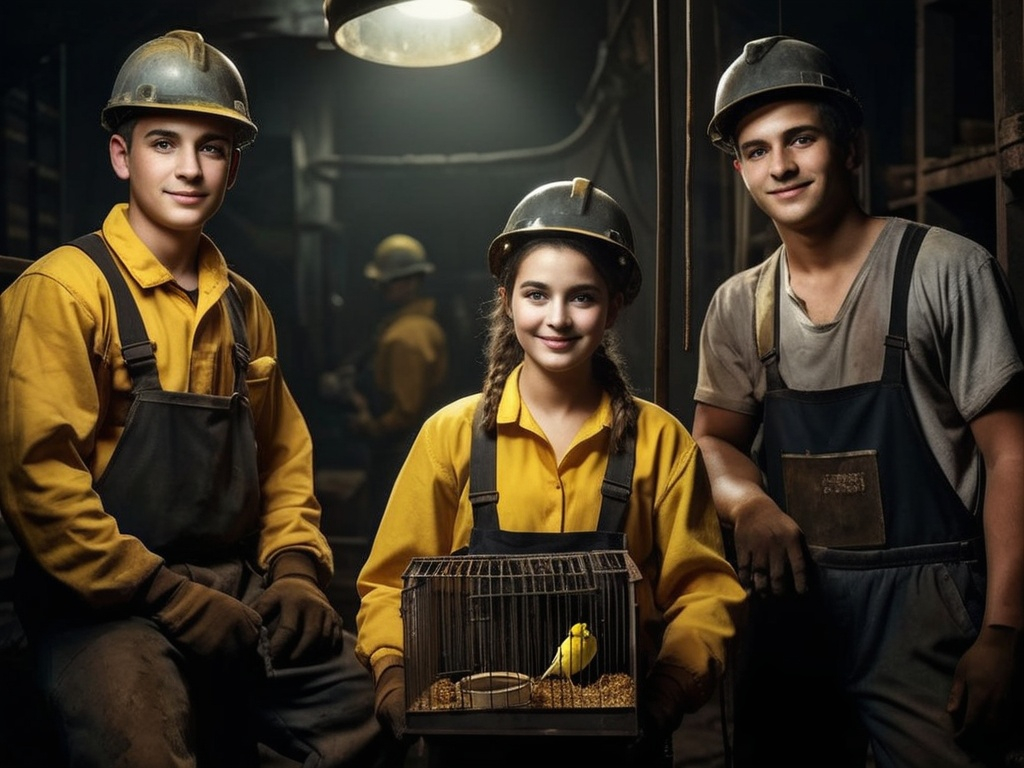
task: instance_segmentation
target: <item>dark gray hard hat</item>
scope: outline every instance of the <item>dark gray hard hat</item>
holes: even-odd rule
[[[794,98],[831,99],[846,111],[855,125],[859,126],[862,119],[861,106],[827,54],[812,44],[786,36],[773,36],[750,41],[744,46],[743,53],[725,70],[718,83],[715,101],[715,112],[707,130],[707,135],[715,146],[728,153],[734,153],[735,129],[742,118],[751,111],[771,102]]]
[[[401,277],[434,272],[435,266],[427,258],[426,251],[420,240],[405,234],[397,233],[384,238],[376,247],[371,261],[364,266],[364,274],[367,278],[384,283]]]
[[[613,256],[617,268],[622,274],[621,286],[627,305],[637,297],[642,279],[641,269],[635,256],[632,230],[624,210],[611,196],[594,186],[588,179],[578,177],[571,180],[548,183],[533,190],[514,208],[502,232],[490,243],[488,254],[490,271],[494,277],[500,277],[507,259],[529,240],[545,237],[562,237],[591,241]]]
[[[139,47],[126,59],[116,78],[109,101],[101,114],[101,123],[106,130],[114,131],[122,121],[139,110],[170,110],[201,113],[226,118],[236,127],[236,145],[242,149],[254,141],[258,129],[251,119],[244,82],[232,61],[216,48],[206,43],[198,32],[184,30],[174,30]]]

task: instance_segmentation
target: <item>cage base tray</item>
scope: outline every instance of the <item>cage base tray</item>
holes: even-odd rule
[[[414,735],[563,735],[570,736],[593,735],[635,737],[640,734],[636,710],[632,708],[611,708],[581,710],[525,709],[482,710],[474,709],[434,710],[409,710],[406,716],[407,731]]]

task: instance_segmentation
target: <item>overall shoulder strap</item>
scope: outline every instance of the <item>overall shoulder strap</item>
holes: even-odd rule
[[[136,303],[122,274],[118,268],[105,242],[98,233],[90,233],[68,243],[89,255],[103,273],[111,289],[115,304],[123,359],[133,383],[132,392],[161,389],[154,351]]]
[[[622,451],[610,453],[602,486],[602,502],[597,531],[624,532],[626,512],[631,495],[636,451],[636,439],[631,437]]]
[[[234,341],[233,347],[235,367],[235,391],[246,398],[248,394],[246,380],[247,369],[251,358],[251,351],[248,345],[247,334],[244,318],[244,310],[240,295],[234,282],[229,274],[229,285],[223,298],[226,302],[227,312],[232,329]]]
[[[474,528],[485,530],[499,530],[497,504],[499,495],[496,489],[496,436],[487,433],[482,421],[483,399],[482,397],[474,413],[470,462],[469,499],[472,505],[474,517]]]
[[[776,390],[786,388],[779,369],[779,355],[778,351],[780,316],[779,286],[781,282],[781,250],[778,250],[767,259],[761,272],[755,289],[754,306],[755,337],[758,357],[766,368],[767,386],[768,390]]]
[[[485,530],[499,530],[497,507],[499,495],[496,489],[496,438],[485,431],[481,418],[482,400],[474,415],[470,465],[470,487],[469,498],[474,512],[474,528]],[[602,486],[602,501],[597,530],[609,532],[623,532],[626,513],[631,495],[635,458],[635,439],[630,438],[622,451],[610,453]]]
[[[906,337],[907,333],[907,307],[911,278],[921,244],[929,227],[916,223],[908,223],[901,239],[897,256],[893,280],[888,333],[885,339],[885,357],[882,376],[882,382],[893,384],[899,383],[902,377],[903,361],[903,354],[909,347]]]

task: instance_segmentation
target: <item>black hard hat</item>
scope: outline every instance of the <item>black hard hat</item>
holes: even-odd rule
[[[728,67],[719,80],[715,101],[715,112],[707,130],[707,135],[715,146],[728,153],[734,153],[735,128],[745,114],[770,102],[793,98],[830,98],[847,112],[858,127],[862,118],[861,106],[827,54],[812,44],[786,36],[773,36],[750,41],[744,46],[743,53]]]
[[[625,303],[631,303],[638,294],[642,278],[640,266],[635,256],[632,230],[624,210],[611,196],[594,186],[590,180],[578,177],[571,180],[548,183],[536,188],[520,201],[513,210],[502,232],[491,242],[488,252],[490,271],[495,278],[500,277],[507,258],[528,241],[542,237],[565,237],[589,241],[600,246],[614,258],[617,267],[622,273],[622,287]]]
[[[140,46],[126,59],[116,78],[109,101],[101,113],[101,123],[106,130],[114,131],[125,118],[139,109],[158,109],[202,113],[226,118],[235,125],[237,148],[244,148],[254,141],[258,129],[250,117],[247,95],[243,81],[234,63],[216,48],[206,43],[200,33],[184,30],[173,30]]]

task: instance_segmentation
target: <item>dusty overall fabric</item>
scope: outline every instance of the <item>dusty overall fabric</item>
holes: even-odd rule
[[[380,734],[374,716],[371,680],[352,654],[354,637],[347,634],[344,651],[317,664],[275,670],[263,652],[235,665],[212,666],[203,660],[183,656],[151,620],[121,610],[98,615],[25,560],[19,573],[20,605],[38,657],[41,684],[53,708],[69,763],[76,766],[142,766],[146,768],[256,765],[256,739],[309,766],[370,765]],[[95,485],[107,510],[121,526],[166,558],[172,569],[252,605],[265,588],[263,580],[248,563],[259,507],[256,444],[245,389],[248,354],[240,304],[231,289],[227,294],[236,354],[235,393],[225,397],[162,391],[141,318],[117,268],[98,239],[75,241],[103,268],[114,294],[135,396],[121,440],[107,469]]]
[[[471,461],[470,496],[473,503],[474,526],[466,554],[514,555],[575,552],[602,549],[625,549],[624,518],[630,494],[635,454],[632,442],[626,451],[610,456],[602,489],[602,506],[597,530],[567,533],[501,531],[498,520],[495,474],[495,440],[478,428],[474,432]],[[561,768],[567,765],[613,765],[625,768],[669,768],[672,764],[671,742],[654,744],[614,738],[567,736],[474,736],[462,736],[430,737],[427,742],[431,768],[457,768],[486,765],[507,768],[526,766]]]
[[[924,439],[902,382],[907,291],[922,230],[910,226],[900,248],[892,298],[884,366],[880,381],[815,392],[789,390],[780,376],[778,358],[778,285],[771,290],[775,330],[772,347],[764,359],[767,371],[762,458],[771,496],[804,528],[812,560],[808,595],[752,600],[735,695],[735,761],[737,766],[863,766],[869,739],[879,768],[976,765],[953,742],[953,724],[945,709],[955,665],[976,636],[983,609],[984,587],[980,521],[972,516],[944,476]]]

